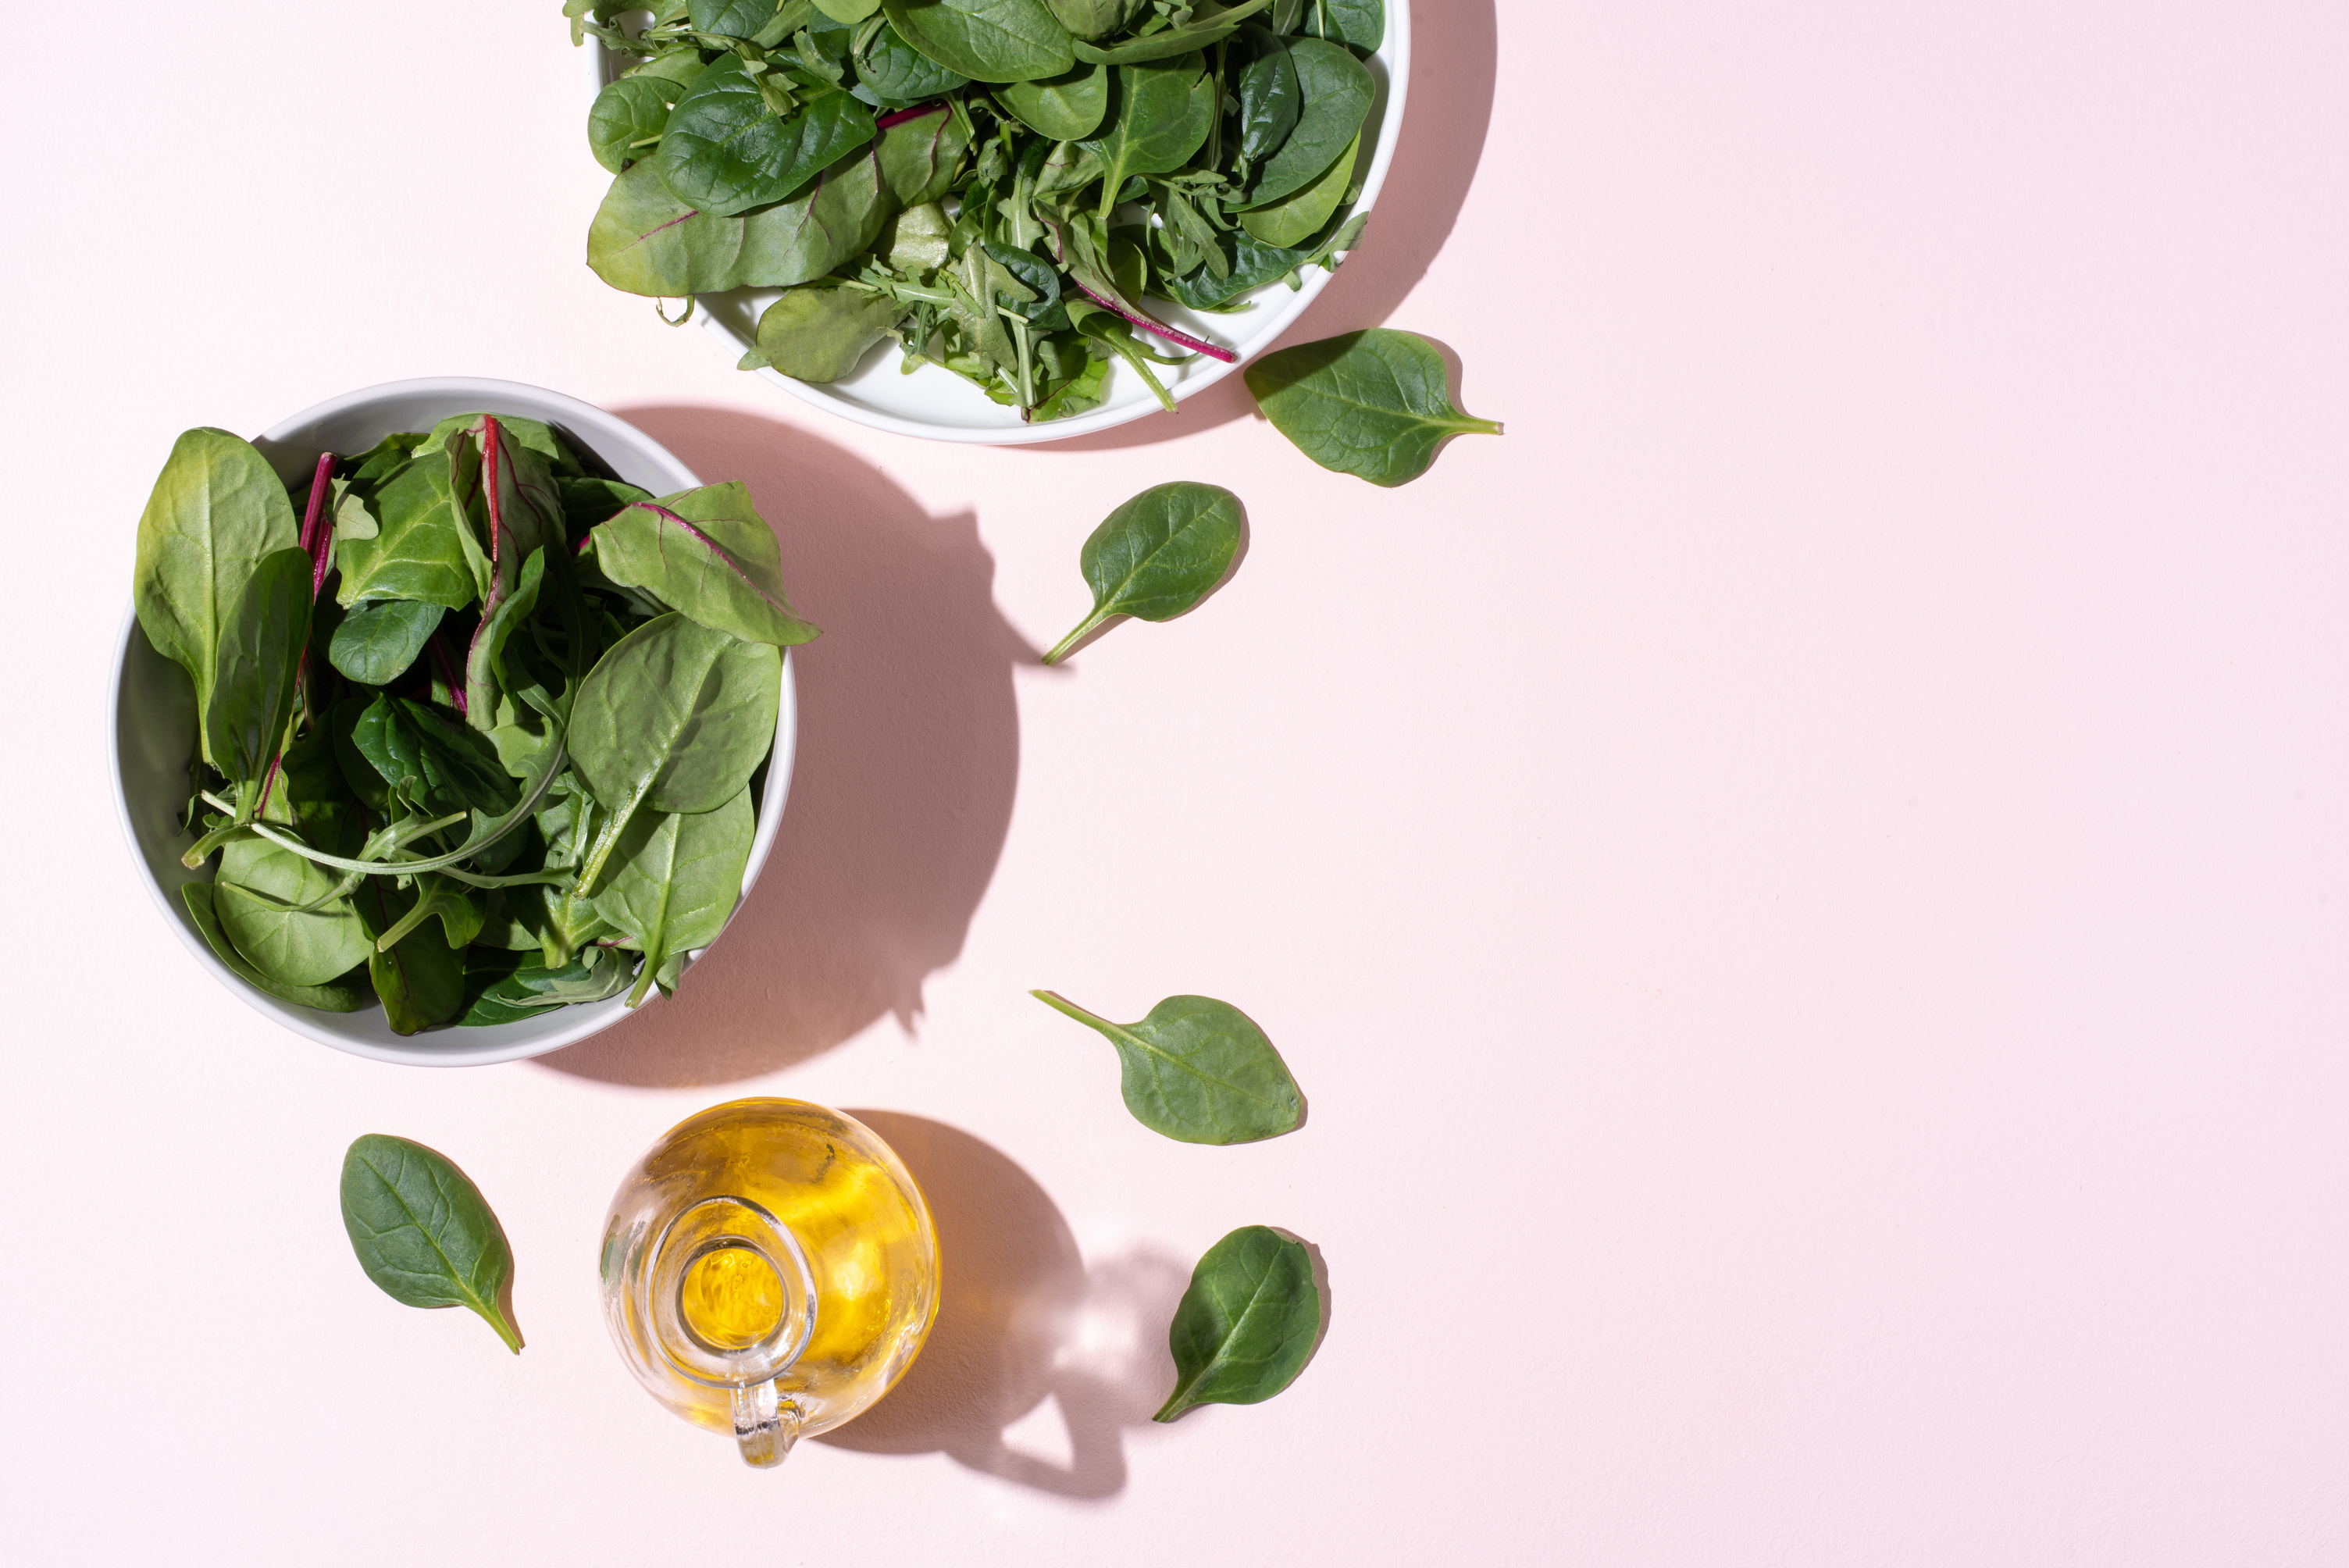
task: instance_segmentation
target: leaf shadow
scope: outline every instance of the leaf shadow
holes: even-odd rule
[[[995,565],[969,513],[934,518],[864,459],[796,428],[747,412],[699,407],[652,407],[617,409],[709,480],[741,479],[778,535],[792,599],[824,633],[792,654],[799,702],[797,750],[788,801],[771,857],[733,921],[677,992],[583,1043],[536,1059],[543,1068],[607,1082],[648,1087],[710,1086],[759,1077],[824,1052],[885,1016],[916,1032],[926,975],[957,958],[1002,850],[1016,791],[1020,741],[1013,671],[1040,658],[1001,615],[991,596]]]
[[[848,1112],[881,1134],[913,1173],[930,1206],[942,1254],[941,1306],[925,1349],[901,1382],[871,1410],[815,1441],[873,1454],[944,1453],[967,1468],[1055,1495],[1095,1501],[1116,1495],[1127,1483],[1124,1431],[1145,1426],[1175,1377],[1165,1334],[1190,1271],[1172,1255],[1147,1249],[1123,1253],[1088,1267],[1057,1205],[1031,1178],[1002,1152],[957,1128],[906,1113],[857,1108]],[[1063,1463],[1008,1442],[1005,1433],[1050,1399],[1067,1435],[1068,1460]]]
[[[1492,115],[1497,67],[1497,23],[1494,0],[1412,0],[1412,56],[1402,130],[1361,248],[1350,254],[1318,297],[1271,348],[1386,324],[1425,274],[1452,233],[1481,160]],[[1099,434],[1016,449],[1037,453],[1111,451],[1159,444],[1257,414],[1241,375],[1232,374],[1182,404],[1176,415],[1155,414]]]

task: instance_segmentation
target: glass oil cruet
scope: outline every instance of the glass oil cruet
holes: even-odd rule
[[[671,1129],[628,1173],[613,1201],[605,1233],[601,1274],[605,1319],[627,1367],[655,1398],[687,1420],[735,1436],[744,1460],[756,1468],[780,1465],[796,1439],[838,1427],[874,1403],[915,1361],[937,1311],[939,1268],[933,1222],[919,1188],[885,1140],[852,1118],[802,1100],[747,1098],[709,1109]]]

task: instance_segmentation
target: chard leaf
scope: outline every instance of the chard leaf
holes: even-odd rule
[[[463,1305],[485,1319],[514,1354],[523,1345],[506,1304],[514,1268],[511,1247],[494,1214],[473,1182],[446,1157],[411,1140],[370,1133],[354,1140],[347,1153],[339,1183],[343,1221],[366,1275],[395,1301],[423,1308]]]
[[[1092,612],[1043,658],[1053,665],[1111,616],[1120,614],[1163,622],[1192,609],[1213,591],[1231,571],[1246,527],[1239,498],[1219,487],[1179,480],[1144,490],[1119,507],[1089,536],[1081,551],[1080,569],[1096,596]]]
[[[908,208],[936,201],[950,189],[969,142],[968,126],[963,117],[941,108],[934,113],[916,113],[883,129],[875,147],[885,191],[899,204]]]
[[[1237,1008],[1213,998],[1183,995],[1164,999],[1139,1023],[1120,1026],[1086,1011],[1050,991],[1034,991],[1030,995],[1099,1032],[1115,1047],[1121,1061],[1123,1097],[1134,1119],[1165,1137],[1186,1142],[1224,1145],[1259,1140],[1292,1131],[1302,1119],[1301,1093],[1275,1048],[1257,1026]]]
[[[796,615],[787,602],[776,538],[739,481],[728,481],[630,506],[594,530],[598,567],[607,580],[625,587],[638,588],[701,625],[753,643],[792,645],[812,641],[820,630]]]
[[[153,647],[187,671],[194,686],[198,716],[210,710],[221,639],[249,579],[264,555],[298,545],[298,527],[284,485],[255,448],[226,431],[198,428],[177,438],[140,519],[134,572],[134,603],[139,622]],[[208,738],[200,734],[204,761],[213,761]]]
[[[1302,1242],[1267,1226],[1248,1225],[1229,1233],[1201,1257],[1169,1328],[1169,1347],[1177,1370],[1176,1387],[1153,1419],[1168,1423],[1191,1408],[1206,1403],[1252,1404],[1270,1398],[1289,1386],[1311,1357],[1319,1330],[1323,1303],[1314,1275],[1310,1251]]]
[[[1244,372],[1247,387],[1272,424],[1317,464],[1387,487],[1398,486],[1423,474],[1444,440],[1462,433],[1500,434],[1500,424],[1462,414],[1450,400],[1444,360],[1428,340],[1394,329],[1374,328],[1282,350],[1250,364]]]

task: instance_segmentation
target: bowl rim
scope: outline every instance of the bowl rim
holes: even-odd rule
[[[855,423],[888,433],[955,444],[1001,446],[1043,444],[1095,434],[1167,411],[1137,387],[1135,400],[1040,425],[949,426],[874,408],[828,391],[827,386],[801,382],[764,366],[751,373],[803,402]],[[1381,97],[1372,107],[1382,117],[1362,189],[1351,210],[1356,214],[1371,214],[1394,156],[1403,121],[1410,72],[1411,10],[1409,0],[1385,0],[1386,36],[1373,56],[1381,65]],[[1250,343],[1229,364],[1208,359],[1185,371],[1168,389],[1178,405],[1232,376],[1275,346],[1336,275],[1330,269],[1312,267],[1298,290],[1288,292],[1278,278],[1244,295],[1267,313],[1249,334]],[[706,307],[699,310],[702,328],[730,360],[750,346],[737,326]],[[613,54],[590,36],[585,49],[591,94],[608,81]],[[1290,294],[1275,304],[1274,290]]]
[[[577,1043],[664,999],[657,987],[636,1010],[617,997],[561,1009],[577,1017],[542,1037],[518,1041],[506,1035],[512,1024],[467,1029],[458,1037],[478,1037],[479,1044],[457,1044],[455,1025],[387,1043],[342,1036],[317,1020],[332,1016],[261,994],[229,971],[150,871],[131,815],[122,759],[122,691],[134,640],[142,636],[133,595],[126,605],[108,683],[106,736],[115,814],[137,876],[167,924],[204,970],[255,1011],[306,1038],[357,1057],[404,1065],[454,1068],[488,1065],[537,1057]],[[554,421],[583,433],[603,425],[619,425],[691,487],[700,482],[695,472],[656,439],[627,421],[585,401],[528,384],[488,377],[413,377],[370,386],[328,398],[275,423],[254,439],[254,444],[291,445],[301,431],[333,417],[399,396],[447,397],[495,410],[495,397],[524,397],[562,416]],[[742,894],[719,937],[741,912],[779,834],[796,758],[796,685],[791,648],[784,648],[779,683],[779,714],[754,838],[742,879]],[[686,955],[688,969],[709,950],[707,944]]]

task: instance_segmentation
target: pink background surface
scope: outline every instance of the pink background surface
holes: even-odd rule
[[[1420,5],[1409,123],[1371,239],[1288,341],[1385,322],[1438,338],[1465,363],[1464,406],[1508,424],[1392,493],[1315,469],[1256,418],[1240,385],[1073,449],[957,449],[863,432],[763,387],[578,264],[602,177],[582,146],[581,69],[553,5],[130,6],[100,41],[23,56],[12,91],[6,468],[16,499],[6,637],[7,1033],[0,1528],[16,1562],[633,1563],[707,1551],[813,1563],[2333,1563],[2349,1557],[2343,944],[2349,880],[2344,624],[2349,21],[2328,5]],[[101,689],[144,492],[181,427],[259,428],[343,389],[429,373],[534,381],[627,413],[710,478],[742,477],[779,527],[794,597],[828,634],[803,655],[801,767],[777,852],[740,921],[677,1001],[543,1063],[441,1074],[350,1059],[271,1026],[198,970],[148,906],[110,817]],[[594,1291],[598,1221],[622,1168],[673,1121],[721,1099],[771,1092],[868,1111],[930,1184],[950,1253],[948,1316],[901,1398],[764,1475],[640,1394],[607,1345]],[[480,1181],[518,1245],[519,1359],[467,1315],[397,1307],[352,1263],[334,1200],[341,1149],[368,1130],[427,1140]],[[1288,1226],[1324,1249],[1334,1311],[1319,1357],[1281,1398],[1154,1428],[1167,1314],[1197,1253],[1246,1222]],[[1311,1099],[1302,1132],[1237,1150],[1168,1143],[1126,1118],[1108,1047],[1024,995],[1040,985],[1122,1017],[1182,990],[1230,997],[1266,1025]],[[1181,477],[1239,490],[1254,533],[1237,579],[1187,620],[1118,628],[1058,671],[1035,657],[1085,611],[1077,544],[1128,493]]]

